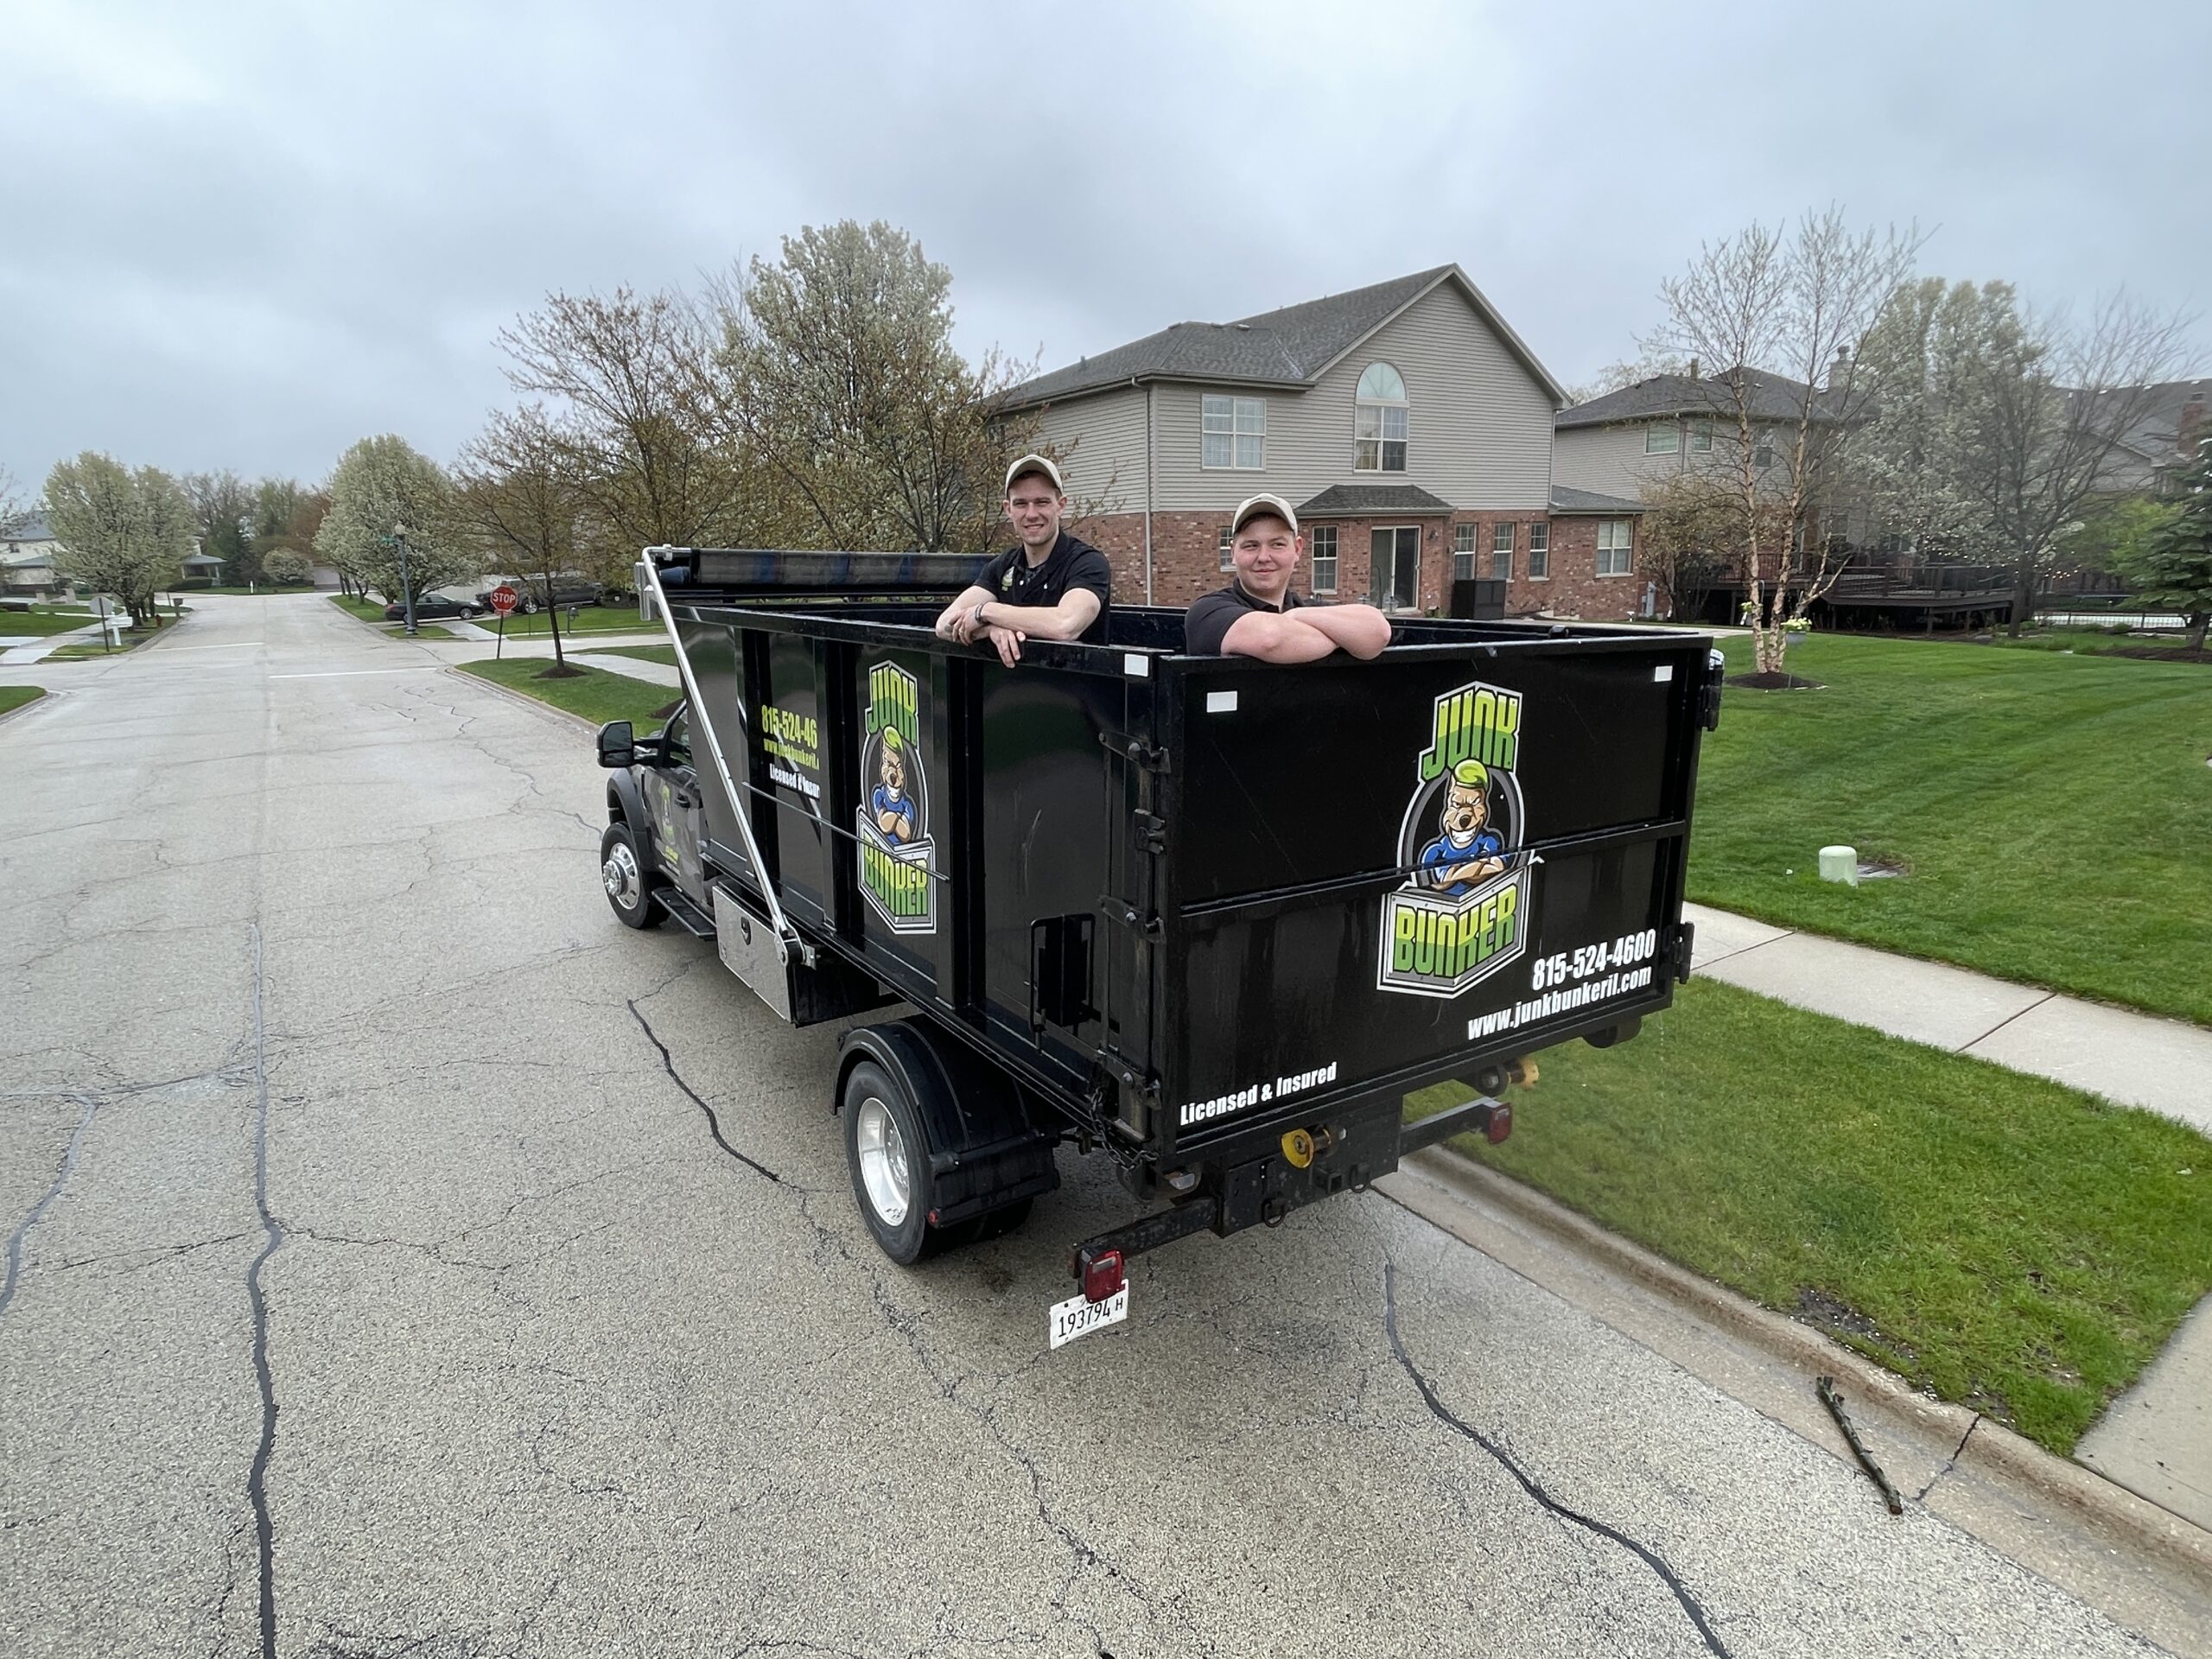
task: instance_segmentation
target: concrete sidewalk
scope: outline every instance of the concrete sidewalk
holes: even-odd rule
[[[1967,1054],[2172,1117],[2212,1135],[2212,1031],[1992,978],[1961,969],[1789,930],[1700,906],[1685,905],[1684,918],[1696,925],[1693,969],[1748,990],[1893,1035]]]
[[[1684,917],[1696,926],[1693,970],[1808,1010],[2029,1073],[2167,1116],[2212,1135],[2212,1032],[1931,963],[1782,928],[1700,906],[1684,905]],[[2075,1449],[2078,1459],[2120,1485],[2202,1528],[2212,1529],[2212,1299],[2196,1308],[2133,1388],[2117,1398]]]

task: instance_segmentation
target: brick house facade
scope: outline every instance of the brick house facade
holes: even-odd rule
[[[1640,607],[1641,580],[1598,575],[1599,544],[1632,540],[1637,504],[1613,497],[1562,503],[1552,489],[1553,423],[1565,394],[1456,265],[1224,324],[1185,323],[1036,378],[1014,392],[1012,407],[1034,412],[1039,443],[1059,458],[1076,509],[1069,527],[1109,555],[1117,601],[1179,607],[1226,583],[1221,539],[1236,503],[1262,491],[1285,497],[1298,510],[1307,546],[1298,591],[1382,601],[1406,614],[1446,610],[1454,571],[1491,577],[1505,561],[1508,613],[1622,619]],[[1378,544],[1390,554],[1379,583],[1374,564]]]

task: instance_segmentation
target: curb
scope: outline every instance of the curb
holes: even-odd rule
[[[439,670],[442,674],[457,677],[476,687],[490,691],[505,699],[540,714],[550,715],[593,733],[597,733],[600,725],[581,715],[515,690],[479,676],[466,673],[462,664],[448,664]]]
[[[2072,1460],[2058,1456],[1967,1408],[1929,1398],[1885,1368],[1810,1328],[1609,1231],[1540,1192],[1440,1147],[1418,1152],[1405,1162],[1459,1195],[1504,1210],[1597,1262],[1791,1365],[1848,1379],[1866,1405],[1922,1433],[1966,1441],[1957,1462],[2025,1488],[2049,1503],[2066,1509],[2140,1551],[2212,1584],[2212,1535]]]
[[[52,707],[63,694],[51,688],[39,687],[41,695],[21,705],[0,714],[0,726],[36,710]]]

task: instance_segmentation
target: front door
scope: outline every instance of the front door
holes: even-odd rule
[[[662,760],[648,770],[643,784],[649,811],[653,816],[658,868],[688,895],[704,905],[707,899],[700,856],[702,798],[690,747],[688,708],[680,709],[668,721],[662,735]]]
[[[1419,526],[1381,527],[1371,531],[1370,603],[1385,612],[1408,610],[1418,607]]]

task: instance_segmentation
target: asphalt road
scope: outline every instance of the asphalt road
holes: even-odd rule
[[[855,1211],[828,1094],[835,1033],[784,1028],[694,939],[616,926],[594,881],[602,780],[575,724],[508,701],[307,597],[208,601],[175,635],[111,664],[41,671],[62,699],[0,726],[0,1655],[2102,1655],[2145,1650],[2111,1622],[1916,1507],[1895,1521],[1845,1465],[1377,1196],[1343,1199],[1228,1241],[1195,1240],[1135,1265],[1130,1324],[1048,1355],[1043,1308],[1063,1295],[1065,1244],[1127,1211],[1108,1175],[1073,1157],[1023,1233],[912,1271],[880,1259]]]

